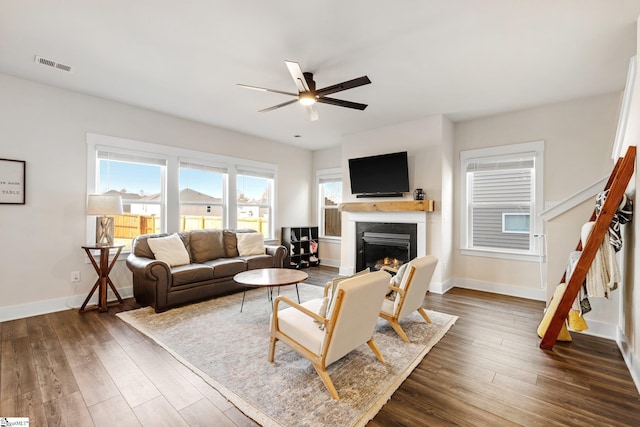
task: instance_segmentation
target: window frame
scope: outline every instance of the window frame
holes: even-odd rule
[[[340,182],[342,185],[344,182],[341,168],[331,168],[327,169],[320,169],[316,171],[317,210],[317,214],[319,234],[319,238],[341,241],[342,236],[327,236],[325,233],[325,208],[334,209],[339,209],[339,206],[325,206],[324,201],[324,193],[322,189],[322,181],[333,182]]]
[[[168,233],[179,232],[180,223],[179,178],[180,161],[184,161],[205,166],[222,167],[226,168],[228,172],[224,191],[225,195],[226,213],[225,228],[236,228],[236,198],[228,196],[236,192],[236,175],[238,170],[253,170],[271,174],[272,178],[272,187],[270,195],[270,213],[269,236],[265,236],[265,240],[275,240],[275,220],[277,216],[277,195],[278,165],[270,163],[238,158],[193,150],[91,133],[87,133],[86,137],[87,149],[87,173],[86,188],[87,194],[97,194],[98,166],[97,151],[105,151],[118,153],[124,156],[133,156],[153,158],[166,160],[166,166],[163,180],[164,192],[161,203],[161,231]],[[89,245],[95,239],[95,222],[87,217],[86,226],[86,241]]]
[[[544,141],[533,141],[524,143],[470,150],[460,151],[460,230],[460,253],[463,255],[489,257],[523,261],[539,262],[542,255],[540,245],[536,244],[535,239],[543,234],[544,223],[539,214],[543,211],[544,157]],[[534,161],[532,184],[533,188],[532,193],[531,205],[529,250],[511,250],[503,248],[473,247],[471,239],[471,225],[469,195],[469,177],[467,173],[467,167],[470,163],[494,160],[498,158],[518,157],[516,156],[530,156]]]

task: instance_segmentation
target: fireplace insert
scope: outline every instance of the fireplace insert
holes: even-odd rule
[[[368,267],[373,271],[384,267],[392,271],[404,263],[416,258],[417,234],[417,225],[408,223],[381,223],[359,222],[356,225],[356,271],[360,271]]]

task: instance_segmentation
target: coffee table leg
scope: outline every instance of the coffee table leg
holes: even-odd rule
[[[299,305],[300,303],[300,299],[298,287],[298,284],[297,283],[295,284],[296,290],[298,301]]]
[[[243,310],[243,306],[245,298],[246,292],[246,288],[244,288],[242,301],[241,305],[241,309],[240,312],[244,311]]]

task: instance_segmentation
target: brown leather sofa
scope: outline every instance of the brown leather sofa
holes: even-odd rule
[[[282,268],[288,250],[283,246],[265,246],[265,253],[260,255],[238,256],[236,233],[255,232],[254,230],[230,230],[208,229],[178,233],[189,255],[190,264],[171,267],[167,263],[155,259],[154,255],[147,241],[153,238],[170,236],[166,233],[141,235],[133,240],[132,249],[126,260],[127,267],[133,272],[133,293],[137,302],[144,306],[152,306],[156,312],[161,312],[175,306],[244,290],[233,279],[234,275],[240,272],[260,268]]]

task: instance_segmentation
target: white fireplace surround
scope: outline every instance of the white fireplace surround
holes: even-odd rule
[[[377,222],[400,223],[408,223],[417,225],[417,257],[425,256],[427,252],[427,213],[423,211],[390,211],[386,212],[342,212],[343,231],[343,235],[348,237],[342,239],[342,249],[341,257],[343,262],[340,268],[339,274],[345,276],[350,275],[355,273],[356,259],[356,223],[361,222]]]

